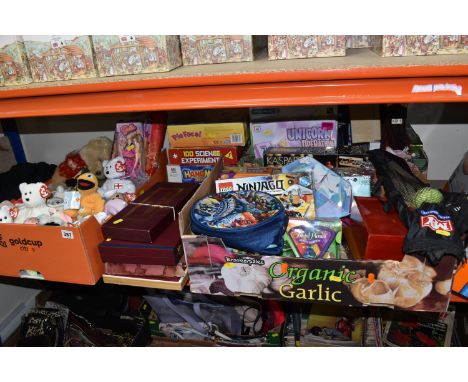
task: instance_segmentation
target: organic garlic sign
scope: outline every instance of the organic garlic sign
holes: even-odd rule
[[[284,284],[279,287],[279,292],[281,296],[287,299],[336,302],[342,302],[342,294],[341,290],[330,290],[330,287],[325,287],[320,283],[316,284],[316,288],[308,288],[308,289],[297,287],[302,285],[308,280],[313,280],[318,282],[327,280],[331,282],[352,284],[357,278],[355,270],[346,272],[344,264],[335,275],[335,270],[316,268],[307,268],[289,267],[288,264],[279,261],[270,265],[269,270],[269,275],[274,279],[287,276],[292,282]],[[278,266],[280,266],[280,270],[278,273]]]

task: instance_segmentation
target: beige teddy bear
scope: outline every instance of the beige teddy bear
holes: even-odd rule
[[[56,169],[52,177],[49,187],[50,189],[55,190],[60,185],[64,185],[66,180],[73,178],[84,168],[87,168],[91,173],[95,174],[98,180],[104,180],[105,176],[103,172],[103,161],[110,159],[112,151],[112,141],[106,137],[98,137],[92,139],[83,147],[68,154],[65,159]]]

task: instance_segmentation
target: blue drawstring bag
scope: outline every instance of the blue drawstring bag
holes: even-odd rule
[[[209,195],[199,200],[191,208],[191,229],[194,234],[221,238],[226,246],[263,255],[280,255],[283,247],[283,236],[288,223],[288,218],[281,202],[273,196],[262,192],[250,190]]]

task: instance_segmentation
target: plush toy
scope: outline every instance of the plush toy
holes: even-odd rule
[[[105,178],[103,171],[103,160],[110,160],[112,149],[112,141],[106,137],[99,137],[92,139],[83,147],[79,150],[74,151],[68,154],[65,159],[56,169],[52,177],[50,187],[53,191],[58,185],[63,185],[66,179],[73,178],[78,175],[83,168],[87,168],[91,172],[100,180],[104,180]]]
[[[103,211],[105,202],[97,191],[98,187],[98,179],[92,172],[84,172],[75,179],[76,187],[80,194],[80,210],[64,210],[65,214],[72,217],[82,217],[88,215],[93,215]]]
[[[3,201],[5,202],[0,203],[0,224],[10,223],[14,223],[14,221],[18,214],[19,209],[12,204],[12,203],[8,201]]]
[[[47,206],[46,201],[51,195],[51,193],[47,186],[41,182],[36,183],[22,183],[18,186],[21,192],[23,204],[20,206],[18,215],[14,222],[17,223],[23,223],[30,218],[36,218],[42,215],[50,215],[49,207]]]
[[[126,171],[125,162],[124,157],[119,156],[107,161],[103,161],[103,168],[104,174],[107,179],[103,185],[98,191],[100,195],[106,199],[111,199],[115,193],[129,194],[127,196],[130,200],[134,199],[135,191],[135,185],[130,179],[124,179]]]
[[[127,199],[124,194],[119,193],[115,193],[112,198],[105,203],[105,206],[104,211],[109,215],[115,215],[128,205],[127,200]]]

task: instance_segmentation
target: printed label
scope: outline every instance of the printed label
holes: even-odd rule
[[[403,124],[403,119],[401,118],[394,118],[396,119],[392,119],[391,122],[392,125],[399,125]]]
[[[452,232],[453,230],[452,222],[449,220],[445,220],[439,219],[434,215],[430,214],[432,215],[422,216],[421,215],[420,222],[421,227],[427,227],[436,232],[440,230],[440,231],[445,232]]]
[[[74,237],[73,233],[72,231],[62,230],[61,229],[62,238],[67,239],[73,239]]]

